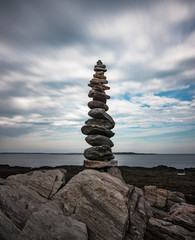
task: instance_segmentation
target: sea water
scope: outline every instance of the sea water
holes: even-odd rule
[[[145,154],[141,155],[133,154],[134,155],[128,154],[115,154],[115,160],[118,160],[118,166],[127,166],[134,167],[132,166],[145,167],[153,167],[163,165],[170,167],[174,167],[179,169],[190,168],[195,168],[195,154],[157,154],[149,155]],[[75,154],[66,155],[60,154],[9,154],[0,154],[0,165],[6,164],[11,166],[34,167],[50,166],[52,167],[66,165],[83,165],[84,156]]]

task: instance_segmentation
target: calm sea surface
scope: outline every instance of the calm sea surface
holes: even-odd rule
[[[124,155],[115,155],[115,160],[118,160],[119,166],[124,166],[154,167],[160,165],[165,165],[170,167],[174,167],[179,169],[195,167],[195,154],[168,154],[146,155],[130,155],[126,154]],[[55,167],[53,166],[70,165],[82,165],[84,159],[83,155],[66,155],[44,154],[0,154],[0,164],[7,164],[11,166],[15,166],[32,167],[50,166]]]

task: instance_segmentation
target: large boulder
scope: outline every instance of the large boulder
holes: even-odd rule
[[[119,179],[110,175],[110,174],[93,170],[84,170],[70,180],[67,185],[60,190],[53,198],[53,201],[56,201],[63,205],[62,207],[66,216],[70,216],[86,224],[88,229],[89,239],[94,240],[114,240],[123,239],[128,226],[129,220],[128,208],[129,198],[129,187],[125,184]]]

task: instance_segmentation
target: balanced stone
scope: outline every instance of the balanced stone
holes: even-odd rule
[[[89,116],[97,119],[104,119],[109,120],[112,124],[113,122],[113,127],[115,124],[115,123],[111,116],[107,113],[106,113],[105,109],[101,108],[93,108],[95,109],[91,109],[88,113]]]
[[[96,78],[106,79],[106,76],[102,75],[94,74],[93,77]]]
[[[103,64],[101,60],[98,60],[96,65],[94,67],[94,71],[96,72],[88,85],[88,86],[92,88],[89,92],[88,96],[94,100],[89,102],[88,103],[88,107],[91,109],[88,114],[93,119],[88,119],[85,124],[81,129],[83,134],[87,135],[86,139],[85,137],[86,142],[92,146],[84,151],[84,155],[88,160],[84,160],[84,166],[92,168],[101,168],[113,166],[117,166],[117,161],[111,161],[114,157],[112,153],[111,149],[114,145],[110,138],[114,136],[114,134],[111,130],[115,125],[114,121],[110,115],[105,112],[109,109],[105,102],[111,97],[104,92],[110,89],[110,87],[106,86],[108,82],[104,74],[107,70],[105,65]]]
[[[113,160],[109,161],[98,161],[84,160],[84,163],[85,167],[92,168],[100,168],[113,167],[118,165],[118,161]]]
[[[100,101],[91,101],[88,103],[88,107],[91,109],[97,108],[101,108],[105,109],[106,112],[108,109],[109,109],[107,105],[104,103]]]
[[[95,84],[100,84],[98,83],[107,84],[108,82],[108,81],[104,79],[92,78],[94,79],[90,80],[90,83]]]
[[[85,157],[90,160],[107,160],[114,159],[114,157],[112,153],[111,147],[107,145],[102,145],[104,146],[96,146],[85,149],[84,154]]]
[[[96,85],[92,87],[93,90],[104,93],[104,90],[100,85]]]
[[[106,68],[102,68],[102,67],[95,66],[94,69],[94,71],[101,71],[106,72],[107,71]]]
[[[85,122],[88,126],[89,125],[93,127],[95,127],[104,128],[102,127],[109,129],[110,129],[114,128],[115,124],[115,123],[107,119],[89,119]]]
[[[96,66],[95,64],[95,69],[97,67],[104,68],[105,70],[106,66],[105,64],[97,64]]]
[[[81,129],[82,133],[86,135],[102,135],[106,136],[110,138],[114,136],[116,134],[111,131],[111,130],[104,128],[106,127],[93,127],[89,125],[84,125]]]
[[[103,64],[101,60],[98,60],[97,63],[97,65],[102,65]]]
[[[91,90],[90,91],[88,95],[90,97],[94,97],[94,95],[98,95],[106,98],[106,99],[110,99],[110,96],[109,96],[104,93],[99,92],[93,89]]]
[[[100,75],[104,75],[104,71],[97,71],[96,69],[96,74]]]
[[[109,87],[104,85],[100,83],[98,84],[88,84],[89,87],[94,88],[95,86],[99,86],[100,87],[104,90],[108,90],[111,88]]]
[[[102,135],[88,135],[85,139],[87,143],[93,146],[96,146],[107,145],[111,147],[115,146],[114,145],[112,141],[107,137]]]

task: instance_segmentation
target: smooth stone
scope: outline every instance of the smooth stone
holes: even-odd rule
[[[107,77],[103,75],[94,74],[93,77],[96,78],[106,79]]]
[[[94,68],[98,68],[98,67],[102,68],[106,68],[106,65],[104,64],[98,64],[94,66]]]
[[[114,128],[115,123],[111,116],[107,113],[106,113],[105,109],[101,108],[93,108],[95,109],[91,109],[88,113],[89,116],[97,119],[105,119],[110,121],[113,125]]]
[[[114,145],[112,141],[107,137],[102,135],[88,135],[85,139],[87,143],[93,146],[96,146],[107,145],[111,147],[115,146]]]
[[[104,96],[98,95],[97,94],[93,96],[93,100],[96,101],[100,101],[106,104],[107,100]]]
[[[160,223],[164,226],[172,226],[173,224],[173,223],[166,221],[164,221]]]
[[[105,128],[110,129],[114,128],[115,124],[113,120],[113,122],[107,119],[88,119],[86,122],[85,120],[85,124],[89,125],[93,127]]]
[[[118,161],[114,160],[108,161],[98,161],[84,160],[84,166],[88,168],[100,168],[109,167],[118,166]]]
[[[112,153],[111,147],[107,145],[102,145],[104,146],[96,146],[85,149],[84,154],[85,158],[89,159],[90,160],[101,160],[101,161],[114,159],[114,155]]]
[[[107,105],[104,103],[100,101],[91,101],[88,103],[88,107],[91,109],[97,108],[101,108],[105,109],[106,112],[108,109],[109,109]]]
[[[90,80],[90,83],[93,84],[100,84],[98,83],[102,84],[100,83],[105,84],[109,83],[108,82],[107,80],[103,79],[94,78]]]
[[[100,75],[104,75],[104,72],[102,71],[97,71],[96,69],[96,74]]]
[[[103,64],[101,60],[98,60],[97,63],[97,65],[102,65]]]
[[[100,96],[106,99],[110,99],[110,96],[105,94],[104,92],[102,93],[92,89],[92,91],[91,89],[88,95],[90,97],[94,97],[96,95]]]
[[[103,88],[100,86],[96,85],[91,89],[102,93],[105,93]]]
[[[101,135],[106,136],[110,138],[114,136],[116,134],[112,132],[112,131],[102,127],[102,128],[97,127],[93,127],[89,125],[86,125],[82,127],[81,130],[83,134],[88,135]]]
[[[94,71],[98,71],[105,72],[107,71],[105,68],[97,67],[95,65],[94,70]]]
[[[100,83],[97,84],[88,84],[89,87],[93,88],[97,86],[100,87],[104,90],[108,90],[111,88]]]

